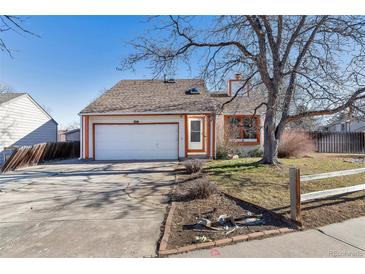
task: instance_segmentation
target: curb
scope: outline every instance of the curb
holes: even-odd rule
[[[172,202],[171,205],[168,215],[166,220],[164,233],[162,238],[160,242],[159,249],[159,253],[160,255],[162,250],[166,250],[167,246],[167,243],[170,235],[172,222],[173,213],[174,213],[176,206],[175,202]]]
[[[268,235],[272,236],[286,233],[290,232],[295,231],[295,229],[285,228],[279,228],[281,229],[276,229],[259,232],[254,232],[249,234],[236,236],[209,242],[202,243],[190,245],[173,249],[166,249],[166,245],[160,245],[159,254],[160,256],[164,256],[177,254],[182,253],[193,251],[199,249],[217,247],[223,246],[229,244],[246,241],[256,240]],[[166,233],[163,237],[165,238]],[[167,239],[168,237],[170,235],[167,235]]]

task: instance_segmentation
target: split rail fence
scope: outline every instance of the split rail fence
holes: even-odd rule
[[[80,156],[80,141],[75,141],[73,142],[68,142],[46,143],[38,144],[31,146],[25,146],[15,149],[10,157],[6,161],[2,167],[0,172],[6,173],[4,172],[12,171],[18,168],[26,166],[37,165],[43,162],[51,160],[76,158]]]
[[[358,174],[365,173],[365,168],[360,168],[356,169],[339,171],[326,173],[310,175],[300,176],[300,169],[294,167],[289,169],[290,196],[290,207],[291,219],[301,224],[302,223],[301,212],[301,203],[329,197],[349,193],[365,190],[365,183],[357,185],[345,187],[324,190],[301,194],[301,184],[310,181],[330,178]]]

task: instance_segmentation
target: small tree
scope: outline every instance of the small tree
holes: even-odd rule
[[[14,87],[8,86],[10,85],[0,83],[0,94],[5,93],[9,93],[14,92],[16,91],[12,88]]]
[[[264,136],[264,153],[261,163],[272,164],[277,162],[277,151],[279,142],[287,124],[304,118],[335,114],[350,107],[362,114],[365,96],[364,77],[365,67],[365,16],[230,16],[208,17],[169,17],[159,18],[155,28],[149,31],[147,35],[131,42],[136,52],[123,60],[122,69],[133,69],[134,65],[140,62],[147,62],[155,77],[166,71],[173,71],[177,65],[181,67],[184,63],[189,66],[191,61],[200,65],[201,76],[207,80],[209,85],[216,86],[221,85],[232,73],[241,72],[245,77],[244,86],[250,81],[250,86],[263,86],[266,90],[266,99],[255,108],[265,107]],[[298,110],[294,105],[306,105],[305,110]]]

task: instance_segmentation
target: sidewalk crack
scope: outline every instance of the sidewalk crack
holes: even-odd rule
[[[352,247],[360,250],[364,252],[365,252],[365,249],[363,249],[357,246],[347,242],[341,239],[334,236],[328,234],[322,230],[320,229],[315,229],[324,235],[328,237],[332,238],[336,240],[346,244]]]

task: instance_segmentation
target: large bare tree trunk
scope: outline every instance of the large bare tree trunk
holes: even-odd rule
[[[268,111],[265,118],[264,127],[264,152],[263,157],[260,162],[260,163],[267,164],[277,164],[278,162],[278,141],[275,135],[275,121],[274,112],[269,110]]]

